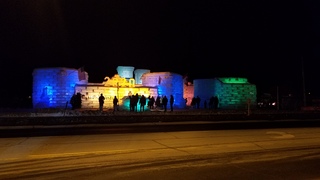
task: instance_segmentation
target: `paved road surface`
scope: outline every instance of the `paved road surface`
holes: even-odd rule
[[[240,179],[320,179],[319,165],[320,145],[320,128],[316,127],[310,128],[276,128],[213,130],[195,130],[191,131],[178,129],[176,132],[172,126],[170,131],[130,132],[121,131],[117,133],[103,133],[89,134],[67,133],[56,136],[49,135],[43,136],[25,136],[5,138],[0,138],[0,179],[106,179],[231,179],[235,178]]]

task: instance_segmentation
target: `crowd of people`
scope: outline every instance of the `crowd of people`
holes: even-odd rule
[[[208,109],[218,109],[219,104],[219,100],[217,96],[212,96],[211,98],[210,96],[209,103],[205,100],[203,105],[204,109],[210,108]],[[193,97],[191,101],[191,106],[195,109],[200,109],[201,98],[198,95],[197,97]],[[187,104],[187,99],[186,102]]]
[[[144,95],[139,96],[137,92],[137,94],[129,96],[129,103],[130,111],[132,112],[136,112],[140,111],[141,112],[146,111],[145,106],[147,106],[151,111],[156,109],[157,110],[163,110],[165,113],[168,109],[167,108],[169,102],[170,111],[172,112],[174,108],[174,96],[170,94],[169,100],[166,95],[161,96],[157,96],[156,99],[152,96],[145,97]],[[217,109],[218,109],[219,104],[219,100],[217,96],[212,96],[209,100],[209,104],[205,99],[203,106],[204,108]],[[79,92],[75,94],[71,98],[70,102],[72,107],[72,110],[81,108],[81,100],[82,96]],[[195,97],[193,97],[191,101],[191,107],[195,109],[200,109],[200,106],[201,100],[199,96]],[[101,93],[98,99],[99,103],[99,111],[103,112],[103,109],[105,98],[102,93]],[[114,96],[113,101],[113,112],[118,111],[119,111],[119,101],[117,97],[118,96]],[[187,104],[187,99],[185,99],[185,103]],[[138,104],[140,108],[138,111],[138,106]]]
[[[173,111],[174,98],[173,95],[170,95],[170,99],[167,98],[166,95],[162,96],[163,97],[158,96],[156,99],[152,96],[148,96],[147,99],[143,94],[140,98],[138,94],[135,95],[129,96],[130,100],[130,111],[135,112],[139,111],[138,110],[138,103],[140,106],[140,111],[145,111],[145,107],[147,104],[147,106],[150,110],[159,109],[163,109],[166,113],[168,104],[168,101],[170,106],[170,111]]]

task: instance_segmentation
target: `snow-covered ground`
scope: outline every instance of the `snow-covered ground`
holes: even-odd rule
[[[142,111],[135,112],[131,112],[127,110],[120,110],[115,112],[111,109],[104,109],[103,113],[96,109],[80,109],[74,110],[66,109],[68,110],[60,109],[0,109],[0,117],[52,117],[75,116],[98,116],[129,115],[134,115],[132,116],[141,115],[202,115],[215,114],[219,115],[242,114],[248,114],[248,109],[224,110],[220,109],[216,110],[206,109],[175,109],[172,113],[169,109],[165,113],[163,109],[157,109]],[[295,113],[299,114],[304,113],[320,113],[320,111],[289,111],[279,110],[281,111],[273,110],[269,110],[255,109],[250,111],[251,114],[290,114]]]

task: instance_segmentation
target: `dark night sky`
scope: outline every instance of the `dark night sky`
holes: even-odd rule
[[[301,90],[301,56],[304,60],[305,68],[306,89],[313,94],[320,94],[320,88],[313,82],[319,82],[318,61],[320,57],[320,2],[308,0],[293,0],[289,1],[275,0],[209,0],[151,0],[78,0],[72,1],[64,0],[60,1],[54,0],[0,0],[0,37],[1,93],[3,97],[10,97],[12,93],[21,96],[31,95],[32,89],[32,72],[34,68],[51,67],[61,67],[78,68],[83,66],[89,74],[89,82],[102,82],[105,76],[113,76],[116,72],[116,66],[133,66],[137,68],[149,69],[153,72],[160,71],[167,71],[189,75],[189,79],[237,76],[246,77],[252,83],[256,84],[259,92],[269,92],[277,85],[296,91]]]

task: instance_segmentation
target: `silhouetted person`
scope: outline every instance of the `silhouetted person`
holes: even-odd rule
[[[167,110],[167,106],[168,100],[166,96],[165,95],[162,99],[162,103],[164,110],[165,113]]]
[[[154,97],[152,96],[150,100],[151,102],[150,103],[151,107],[149,108],[154,109],[154,105],[155,101]]]
[[[82,100],[81,99],[82,96],[81,93],[78,92],[75,97],[74,106],[75,104],[75,109],[80,109],[81,107]]]
[[[113,103],[113,112],[118,111],[118,100],[116,96],[114,96]]]
[[[99,110],[102,112],[103,111],[103,107],[105,98],[102,93],[99,97]]]
[[[173,95],[170,95],[170,108],[172,112],[173,110],[174,99]]]
[[[196,98],[194,96],[191,101],[191,105],[195,110],[196,106]]]
[[[132,96],[129,96],[130,100],[129,107],[130,105],[130,111],[134,111],[134,95],[130,95]]]
[[[147,106],[150,110],[151,108],[151,97],[149,95],[148,97],[147,100],[148,98]]]
[[[140,111],[144,111],[144,107],[146,104],[146,99],[144,95],[142,95],[139,102],[140,102]]]
[[[73,95],[70,100],[70,103],[72,107],[72,110],[76,109],[76,94],[73,94]]]
[[[156,108],[160,108],[161,106],[160,97],[158,95],[155,102]]]
[[[200,104],[201,100],[199,96],[197,96],[196,100],[196,104],[198,110],[200,108]]]
[[[133,96],[133,110],[137,112],[138,110],[137,109],[137,105],[139,100],[139,96],[137,92],[135,96]]]
[[[204,109],[208,108],[207,107],[207,101],[205,99],[204,104]]]

